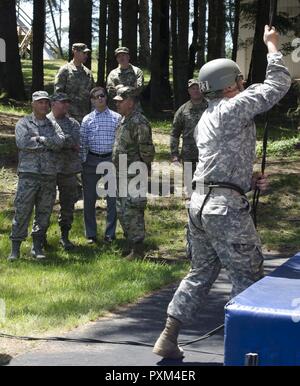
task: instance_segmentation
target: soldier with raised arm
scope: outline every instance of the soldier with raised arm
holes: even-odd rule
[[[184,352],[178,345],[177,339],[181,326],[188,321],[197,313],[218,276],[222,266],[226,269],[232,284],[232,296],[236,295],[263,277],[263,257],[261,249],[261,243],[250,214],[250,205],[245,194],[256,187],[263,191],[267,186],[267,176],[253,176],[253,165],[256,155],[256,131],[254,121],[255,116],[272,108],[288,92],[291,82],[291,77],[283,62],[282,55],[278,50],[279,36],[274,28],[265,26],[264,41],[268,48],[268,62],[266,78],[264,84],[255,84],[244,90],[243,76],[237,64],[229,59],[219,59],[208,62],[200,70],[199,76],[200,86],[209,100],[209,106],[202,116],[195,132],[195,138],[199,153],[199,160],[194,177],[195,189],[192,195],[189,212],[190,218],[189,224],[192,255],[191,269],[187,276],[183,279],[167,309],[167,319],[165,328],[156,343],[153,352],[165,358],[181,358]]]

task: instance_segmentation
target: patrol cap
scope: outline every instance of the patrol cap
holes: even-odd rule
[[[199,86],[199,81],[196,79],[190,79],[188,82],[188,88],[196,84],[197,85]]]
[[[82,43],[74,43],[72,46],[72,50],[84,52],[86,53],[87,52],[91,52],[91,51],[87,46],[86,44]]]
[[[121,53],[124,53],[129,55],[129,49],[126,47],[120,47],[116,49],[115,52],[115,56],[116,56]]]
[[[113,99],[118,101],[122,101],[130,97],[136,97],[136,89],[132,87],[127,86],[123,86],[118,88],[117,89],[117,94]]]
[[[200,87],[203,92],[211,92],[223,90],[225,88],[232,85],[236,82],[237,78],[242,75],[241,71],[238,65],[233,61],[229,59],[222,58],[213,60],[207,63],[200,69],[199,76],[199,81]]]
[[[71,100],[68,96],[67,94],[63,93],[54,93],[51,97],[51,101],[53,102],[58,101],[62,102],[65,101],[71,101]]]
[[[45,91],[37,91],[32,94],[32,102],[37,101],[43,99],[51,100],[50,99],[50,98],[47,92]]]

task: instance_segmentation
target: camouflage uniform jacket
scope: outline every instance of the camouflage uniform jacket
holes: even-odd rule
[[[38,121],[33,114],[32,114],[21,119],[17,122],[15,131],[16,139],[16,143],[19,150],[19,156],[18,173],[27,173],[51,175],[56,175],[57,173],[56,165],[57,159],[57,151],[61,149],[64,143],[65,138],[63,132],[57,123],[51,121],[47,118],[42,121]],[[34,140],[32,138],[37,136],[44,137],[43,143],[38,143]]]
[[[80,126],[78,122],[73,118],[65,117],[61,119],[56,119],[52,112],[46,116],[47,118],[57,123],[61,128],[65,136],[65,140],[64,145],[61,151],[57,153],[57,169],[58,173],[67,175],[71,174],[75,174],[81,172],[81,160],[79,155],[80,139]]]
[[[185,161],[198,161],[198,150],[195,141],[194,136],[194,132],[197,125],[203,113],[206,109],[208,104],[206,100],[204,100],[199,104],[195,104],[190,100],[187,102],[178,109],[174,117],[173,126],[170,141],[171,156],[179,157],[179,145],[181,135],[182,137],[182,141],[181,158]]]
[[[60,92],[68,95],[71,100],[70,111],[70,115],[77,120],[81,122],[84,116],[90,112],[90,92],[94,85],[94,81],[92,73],[88,68],[83,65],[76,67],[73,60],[60,68],[55,78],[54,89],[56,93]]]
[[[132,163],[138,161],[146,163],[148,167],[149,167],[154,158],[155,150],[152,139],[152,132],[151,127],[147,119],[139,112],[135,110],[128,116],[122,118],[117,129],[115,142],[113,150],[113,161],[117,170],[117,174],[119,174],[119,155],[126,154],[127,156],[127,163],[128,167]]]
[[[268,54],[268,64],[266,78],[264,84],[254,84],[233,98],[213,99],[202,116],[195,131],[195,138],[199,152],[199,162],[194,177],[194,181],[217,182],[226,182],[236,184],[247,192],[251,189],[251,181],[253,173],[253,166],[256,156],[256,129],[253,117],[270,109],[287,93],[291,84],[291,77],[283,61],[281,53]],[[201,206],[201,200],[194,200],[192,195],[192,205],[197,204]]]
[[[114,98],[116,95],[116,87],[119,85],[129,86],[135,88],[138,96],[143,90],[144,80],[143,71],[137,67],[130,64],[128,69],[121,69],[120,66],[110,72],[107,79],[107,87],[108,93],[110,98]]]

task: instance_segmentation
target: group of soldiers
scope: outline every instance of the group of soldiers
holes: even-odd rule
[[[92,73],[85,65],[91,50],[83,43],[76,43],[72,45],[73,60],[61,67],[55,78],[54,93],[51,97],[44,91],[38,91],[32,94],[32,114],[21,119],[16,126],[16,142],[19,150],[18,185],[15,201],[15,215],[13,220],[11,236],[12,245],[9,261],[19,259],[21,243],[26,239],[31,215],[35,208],[35,213],[32,231],[33,243],[31,253],[38,259],[46,258],[45,249],[48,245],[46,235],[58,188],[60,208],[58,221],[61,231],[60,243],[66,251],[73,249],[74,245],[69,239],[69,233],[72,227],[75,204],[80,195],[79,174],[89,169],[84,152],[83,139],[84,126],[88,120],[94,98],[104,97],[110,110],[118,110],[120,119],[116,128],[115,141],[112,155],[106,154],[116,167],[117,181],[119,177],[119,156],[126,154],[128,166],[133,162],[140,161],[144,162],[149,170],[155,154],[150,125],[146,117],[142,114],[139,97],[143,89],[144,79],[142,70],[130,63],[129,49],[121,46],[114,51],[118,67],[109,73],[104,94],[96,88]],[[193,170],[195,170],[198,154],[193,136],[194,128],[208,104],[200,91],[198,81],[191,78],[187,86],[191,99],[176,112],[170,143],[171,162],[177,163],[181,160],[193,162]],[[144,212],[147,202],[147,197],[131,197],[129,193],[126,197],[117,197],[116,211],[126,239],[123,255],[128,259],[144,257],[144,243],[145,233]],[[105,236],[105,241],[113,241],[115,229]],[[86,228],[86,236],[90,242],[96,241],[96,234],[90,235]],[[85,214],[85,226],[89,229],[89,222],[96,223],[93,218],[89,220]],[[183,140],[181,155],[179,151],[180,136]],[[92,195],[96,196],[95,192],[85,193],[84,198]],[[128,184],[134,176],[126,175]],[[82,173],[82,181],[88,180]],[[91,152],[87,148],[87,153],[95,154]],[[111,229],[116,227],[110,223]],[[100,162],[100,157],[95,162]]]

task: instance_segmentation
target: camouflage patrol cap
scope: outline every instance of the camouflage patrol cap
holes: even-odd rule
[[[74,43],[72,46],[72,50],[79,51],[86,53],[87,52],[91,52],[91,51],[87,46],[86,44],[82,43]]]
[[[66,101],[71,101],[71,100],[67,94],[63,93],[54,93],[51,97],[51,101],[53,102],[57,101],[61,102]]]
[[[126,47],[120,47],[116,49],[115,52],[115,56],[117,56],[119,54],[124,53],[129,55],[129,49]]]
[[[188,88],[194,85],[198,85],[199,87],[199,81],[196,79],[190,79],[188,82]]]
[[[32,102],[37,101],[42,99],[46,99],[49,100],[50,98],[47,92],[45,91],[37,91],[32,94]]]
[[[122,86],[117,88],[117,94],[113,99],[117,101],[122,101],[128,98],[132,97],[136,97],[136,89],[132,87],[126,86]]]

